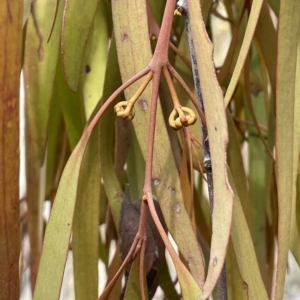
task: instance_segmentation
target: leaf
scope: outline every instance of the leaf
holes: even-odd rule
[[[231,185],[234,190],[234,202],[233,217],[231,233],[231,237],[236,259],[241,277],[244,283],[244,286],[247,292],[248,298],[250,300],[254,300],[258,299],[263,300],[267,300],[268,296],[261,277],[255,253],[254,247],[252,242],[250,233],[242,208],[238,193],[234,183],[233,178],[230,172],[228,172],[229,181]]]
[[[125,296],[124,295],[124,300],[130,300],[132,299],[137,300],[142,299],[141,293],[141,289],[139,277],[140,258],[139,254],[138,256],[134,261],[132,264],[129,275],[126,287]],[[145,296],[145,300],[148,299],[147,284],[146,286],[145,277],[144,275],[144,283],[146,295]]]
[[[213,210],[213,232],[211,246],[211,252],[208,272],[201,299],[206,299],[211,293],[218,279],[225,260],[227,244],[229,240],[232,216],[233,202],[233,194],[227,179],[226,162],[226,148],[228,140],[228,136],[225,109],[221,90],[218,84],[212,59],[212,45],[209,40],[201,19],[201,11],[199,3],[194,1],[189,0],[188,3],[190,17],[191,29],[195,49],[197,64],[199,67],[199,74],[204,104],[210,147],[212,168],[213,172],[214,199]]]
[[[69,243],[71,232],[77,192],[78,180],[80,171],[80,167],[89,138],[95,126],[107,108],[112,102],[115,96],[121,92],[119,88],[101,107],[92,120],[86,129],[77,145],[73,151],[66,165],[61,178],[48,224],[46,230],[42,255],[41,258],[39,271],[37,279],[36,288],[33,299],[36,300],[42,299],[47,300],[58,299],[60,292],[64,268],[69,247]]]
[[[96,11],[99,0],[91,0],[87,1],[83,0],[66,0],[64,11],[62,34],[61,48],[64,74],[68,85],[71,90],[76,91],[78,86],[79,80],[81,73],[81,66],[86,45],[86,44]]]
[[[121,256],[120,253],[119,245],[117,245],[117,248],[114,256],[108,268],[107,273],[107,283],[109,283],[112,279],[118,270],[122,262]],[[122,272],[109,295],[109,300],[114,300],[119,298],[121,293],[122,288],[122,284],[123,272]],[[101,299],[101,297],[98,298]]]
[[[159,273],[159,285],[163,291],[166,298],[166,299],[179,300],[180,298],[176,290],[173,282],[172,281],[172,277],[171,279],[170,274],[166,260],[167,259],[164,259]]]
[[[89,118],[96,105],[101,99],[103,91],[107,60],[109,36],[108,27],[108,22],[107,22],[109,11],[107,10],[107,6],[104,0],[100,0],[95,15],[91,28],[84,55],[81,70],[82,68],[83,94],[86,117]]]
[[[228,164],[233,175],[234,180],[241,202],[242,207],[247,221],[248,226],[251,228],[250,211],[249,195],[248,194],[247,180],[244,168],[240,145],[238,139],[237,133],[231,116],[227,108],[226,112],[228,128],[229,137],[229,141],[227,149],[227,158]]]
[[[115,115],[114,109],[111,105],[107,110],[100,122],[100,141],[106,141],[100,145],[100,161],[105,191],[108,198],[111,211],[116,228],[118,228],[121,206],[121,202],[123,199],[123,191],[120,184],[114,169],[114,149]],[[104,84],[103,99],[107,99],[109,95],[113,93],[116,88],[121,84],[121,80],[120,76],[116,50],[115,39],[113,38],[110,46]],[[113,105],[120,101],[120,96],[115,99]],[[114,81],[110,79],[114,77]]]
[[[200,294],[200,290],[196,285],[202,286],[204,279],[204,270],[202,254],[192,228],[191,223],[183,202],[178,173],[174,160],[165,125],[160,105],[158,105],[156,120],[156,127],[154,147],[153,169],[152,176],[155,182],[155,187],[158,199],[168,228],[186,260],[190,262],[189,268],[195,280],[195,282],[182,264],[177,270],[180,283],[183,289],[187,288],[186,292],[191,291],[191,296],[193,300]],[[146,18],[140,16],[146,15],[146,8],[143,2],[138,4],[132,1],[127,2],[119,1],[113,1],[112,5],[114,26],[117,48],[122,80],[126,80],[147,66],[151,59],[151,53]],[[133,122],[134,127],[141,150],[145,159],[147,148],[147,135],[149,123],[149,111],[151,95],[151,85],[150,83],[143,93],[140,98],[146,106],[136,104],[136,113]],[[139,81],[124,92],[127,99],[136,91]],[[188,282],[188,275],[192,282]],[[130,14],[126,13],[130,10]]]
[[[291,0],[289,1],[282,1],[280,7],[280,17],[278,39],[278,46],[280,50],[278,54],[276,102],[276,154],[277,158],[276,163],[278,195],[278,260],[276,268],[275,291],[275,295],[274,299],[282,299],[286,272],[287,260],[290,243],[290,235],[293,199],[294,194],[295,172],[295,165],[298,165],[299,157],[293,157],[296,153],[295,149],[300,143],[294,139],[298,134],[296,127],[298,123],[295,118],[295,105],[299,100],[296,96],[296,85],[300,84],[296,82],[297,62],[297,51],[299,40],[300,17],[298,13],[300,9],[300,2]]]
[[[86,133],[75,148],[67,163],[61,178],[48,224],[46,230],[43,248],[38,275],[33,299],[36,300],[43,299],[48,300],[55,299],[59,299],[61,284],[67,255],[69,247],[69,243],[73,220],[80,166],[88,140],[90,132],[86,132]]]
[[[0,277],[0,299],[19,299],[20,293],[19,266],[20,248],[20,215],[19,184],[19,93],[22,47],[22,25],[23,1],[14,2],[8,1],[0,1],[0,39],[1,43],[0,52],[0,139],[0,225],[0,264],[1,268]]]
[[[26,157],[26,196],[28,220],[28,233],[30,241],[30,278],[32,291],[34,290],[39,264],[43,241],[44,222],[43,215],[43,207],[45,195],[45,170],[46,172],[45,166],[40,168],[39,163],[35,154],[35,146],[32,135],[27,125],[28,117],[25,121],[26,139],[26,149],[25,153]]]
[[[132,141],[130,147],[127,160],[127,170],[128,178],[130,189],[130,193],[132,197],[132,199],[140,199],[143,188],[144,183],[145,165],[145,161],[139,145],[136,136],[134,132],[132,132],[133,138],[132,136]]]
[[[66,150],[66,135],[61,133],[65,130],[63,125],[62,118],[62,114],[57,97],[55,97],[55,92],[51,102],[49,123],[48,130],[47,160],[46,163],[46,191],[45,198],[53,200],[53,194],[57,189],[58,181],[62,173],[62,169],[65,164],[64,157],[66,161],[67,160],[66,156],[69,156]]]
[[[266,180],[266,157],[268,154],[266,151],[267,144],[258,126],[252,126],[248,128],[249,135],[248,139],[249,145],[249,173],[248,177],[249,193],[249,198],[251,210],[251,231],[253,243],[255,248],[256,254],[262,277],[266,278],[265,270],[266,262],[266,205],[265,201],[262,201],[265,191],[264,184]],[[246,116],[248,120],[264,125],[266,122],[267,111],[266,113],[266,106],[264,102],[264,94],[261,92],[255,96],[250,94],[249,69],[249,65],[250,63],[247,57],[244,69],[245,87],[245,97],[248,105],[246,111]],[[259,63],[256,49],[253,47],[251,56],[252,60],[251,65],[252,69],[258,73],[260,72],[258,63]],[[272,151],[270,149],[269,154],[273,157]]]
[[[264,1],[262,6],[255,33],[255,37],[256,37],[268,70],[268,74],[270,79],[273,95],[275,98],[276,88],[276,72],[277,50],[277,33],[272,21],[269,8],[265,1]]]
[[[293,194],[291,218],[291,226],[290,247],[291,251],[295,258],[300,267],[300,246],[299,229],[297,223],[296,208],[297,184],[297,179],[299,163],[300,147],[300,100],[299,102],[300,96],[300,83],[299,85],[300,79],[300,40],[298,40],[297,51],[296,77],[295,80],[296,84],[295,89],[294,118],[294,151],[293,156],[294,160],[293,167]]]
[[[242,70],[246,57],[248,54],[249,50],[255,30],[258,20],[263,1],[264,0],[253,0],[251,10],[243,42],[235,68],[229,85],[224,98],[225,106],[227,106],[232,97]]]
[[[80,92],[74,92],[69,89],[64,79],[61,61],[59,60],[58,62],[55,81],[54,96],[58,99],[61,109],[66,127],[66,129],[70,144],[72,150],[76,146],[82,134],[84,128],[86,124],[86,120],[84,111],[83,100]]]
[[[232,299],[232,300],[236,299],[243,300],[248,300],[249,298],[248,299],[247,287],[244,281],[242,280],[237,263],[234,251],[232,244],[232,242],[230,242],[228,248],[228,256],[226,264],[226,268],[228,295],[228,299]]]
[[[48,44],[46,41],[52,24],[56,4],[56,0],[38,1],[34,3],[34,14],[36,18],[36,23],[32,15],[29,17],[26,32],[26,41],[24,69],[25,90],[26,102],[26,114],[28,117],[28,125],[33,141],[35,154],[38,160],[39,166],[43,164],[47,140],[47,132],[51,99],[53,92],[54,80],[59,50],[60,34],[64,1],[61,0],[59,5],[56,23],[53,30],[52,36]]]
[[[99,239],[99,215],[100,183],[101,179],[100,162],[99,123],[92,134],[83,158],[80,173],[77,190],[77,197],[75,209],[72,240],[72,244],[74,271],[74,275],[75,295],[77,299],[95,300],[98,296],[98,279]]]

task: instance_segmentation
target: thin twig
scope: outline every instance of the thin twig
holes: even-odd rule
[[[199,104],[205,116],[204,104],[203,101],[197,62],[195,52],[191,30],[190,20],[189,16],[188,5],[186,0],[180,0],[178,3],[181,9],[181,13],[184,15],[187,34],[191,58],[193,74],[194,83],[196,92],[196,97]],[[209,141],[208,136],[207,127],[201,122],[201,127],[203,140],[204,154],[204,167],[206,171],[207,178],[210,207],[211,213],[213,212],[214,199],[213,172],[211,165],[211,158]],[[227,300],[227,284],[225,267],[224,266],[217,283],[218,300]]]

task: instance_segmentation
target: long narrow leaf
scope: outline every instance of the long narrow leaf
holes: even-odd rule
[[[206,299],[211,293],[218,279],[225,260],[227,244],[229,240],[232,216],[233,202],[233,194],[227,178],[226,163],[226,148],[228,140],[228,136],[225,109],[222,93],[220,88],[216,79],[215,71],[212,59],[212,45],[208,38],[201,17],[200,3],[189,0],[188,2],[191,21],[191,27],[197,62],[204,103],[211,154],[211,160],[213,175],[214,194],[213,215],[213,232],[211,246],[210,259],[208,273],[203,292],[202,299]]]
[[[99,213],[100,205],[99,206],[101,174],[100,170],[99,131],[99,124],[93,132],[84,155],[81,167],[77,191],[77,197],[74,218],[72,241],[74,272],[75,295],[77,299],[96,300],[98,295],[98,266],[99,252],[98,248],[99,238]]]
[[[275,297],[276,300],[282,299],[285,279],[288,253],[290,242],[291,214],[292,210],[294,165],[298,163],[298,158],[294,157],[294,145],[299,143],[294,140],[295,124],[295,115],[294,110],[296,98],[295,89],[296,83],[297,49],[299,41],[300,16],[298,12],[300,11],[300,2],[295,0],[282,1],[280,7],[280,15],[278,45],[280,49],[278,52],[277,82],[276,121],[276,159],[278,198],[278,211],[279,217],[278,222],[278,259],[276,268]]]

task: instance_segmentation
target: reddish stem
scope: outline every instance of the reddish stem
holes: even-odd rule
[[[167,0],[166,6],[160,31],[157,43],[153,57],[149,65],[151,69],[153,72],[160,71],[162,67],[166,65],[168,62],[168,53],[170,36],[172,27],[172,23],[174,12],[174,11],[176,0]]]

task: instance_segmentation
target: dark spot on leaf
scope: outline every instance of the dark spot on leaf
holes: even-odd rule
[[[248,290],[248,284],[245,282],[242,283],[244,290]]]
[[[70,226],[70,223],[67,223],[68,226]]]
[[[90,66],[88,65],[86,65],[85,70],[86,73],[89,73],[91,70]]]
[[[217,127],[213,128],[216,130],[214,131],[217,131]]]
[[[216,257],[214,257],[212,263],[214,268],[215,267],[216,267],[218,263],[218,258]]]
[[[137,102],[140,108],[145,111],[146,109],[147,111],[148,105],[148,104],[146,100],[142,99],[138,99],[138,101]]]
[[[122,42],[123,42],[127,41],[128,37],[128,36],[125,32],[122,37]]]

